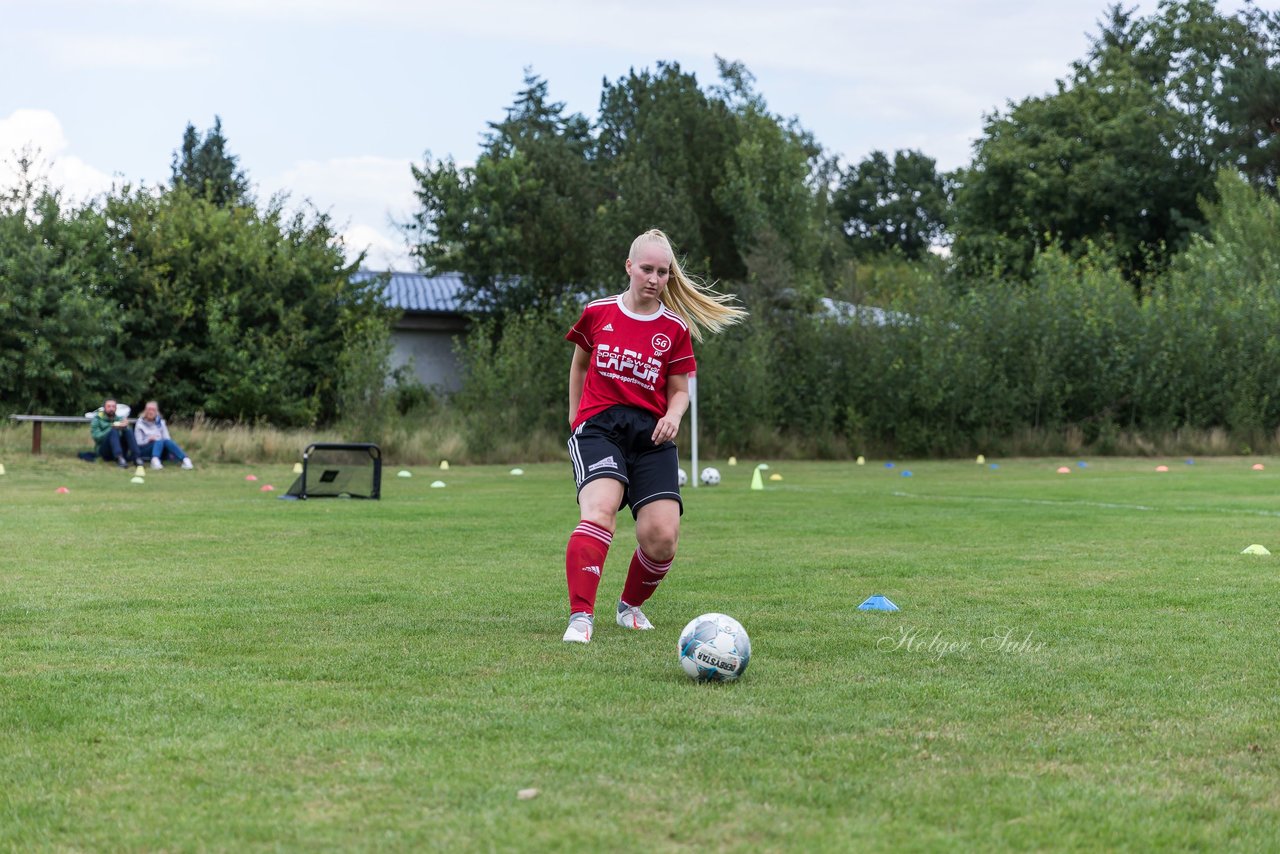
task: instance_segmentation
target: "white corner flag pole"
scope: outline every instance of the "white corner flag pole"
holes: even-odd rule
[[[699,482],[698,455],[697,393],[697,384],[696,373],[689,375],[689,392],[691,416],[691,467],[689,479],[693,487],[697,488]]]

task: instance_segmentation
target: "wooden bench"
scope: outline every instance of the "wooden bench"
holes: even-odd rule
[[[42,427],[44,423],[69,423],[88,424],[93,420],[93,415],[79,416],[24,415],[15,414],[10,416],[11,420],[22,422],[31,422],[33,431],[32,436],[32,455],[40,454],[42,446]]]

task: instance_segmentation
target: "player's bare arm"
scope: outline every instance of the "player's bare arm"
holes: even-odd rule
[[[668,405],[665,415],[658,420],[651,440],[656,444],[675,439],[678,432],[680,423],[689,405],[688,384],[688,374],[675,374],[669,376],[667,380]]]
[[[585,378],[589,365],[589,354],[582,347],[575,345],[569,376],[569,421],[571,426],[576,419],[583,391]]]

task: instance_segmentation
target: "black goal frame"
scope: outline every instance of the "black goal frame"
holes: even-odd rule
[[[351,495],[347,497],[374,500],[380,500],[382,460],[380,447],[373,443],[314,443],[307,446],[303,454],[303,471],[295,485],[297,493],[292,487],[289,491],[290,495],[299,499],[340,497],[333,494],[307,494],[307,488],[310,458],[314,450],[325,450],[366,452],[372,460],[373,468],[372,489],[369,495]]]

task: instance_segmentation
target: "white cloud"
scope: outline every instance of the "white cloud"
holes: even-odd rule
[[[204,46],[189,39],[160,37],[118,33],[110,34],[64,32],[37,35],[40,46],[57,65],[71,69],[163,71],[192,68],[210,64],[213,58],[211,52]]]
[[[409,269],[413,266],[401,235],[393,223],[406,221],[416,206],[413,181],[409,161],[373,156],[350,157],[302,161],[263,186],[270,192],[287,191],[294,204],[308,201],[333,219],[334,226],[343,236],[349,257],[354,257],[359,251],[368,250],[367,265],[374,268]]]
[[[310,199],[321,208],[340,202],[344,208],[355,210],[372,205],[382,208],[391,208],[400,214],[414,205],[413,182],[409,161],[375,156],[356,156],[319,160],[302,160],[282,174],[276,182],[296,197]]]
[[[71,146],[57,116],[50,111],[41,109],[19,109],[0,120],[0,187],[12,188],[19,177],[17,161],[20,157],[29,156],[33,157],[34,177],[45,177],[55,189],[61,189],[69,200],[81,201],[109,190],[113,182],[110,176],[69,152]]]
[[[389,235],[385,229],[381,230],[365,224],[355,224],[343,231],[341,235],[348,260],[354,260],[362,250],[366,255],[363,265],[366,269],[407,271],[416,269],[416,265],[411,257],[402,239]]]

